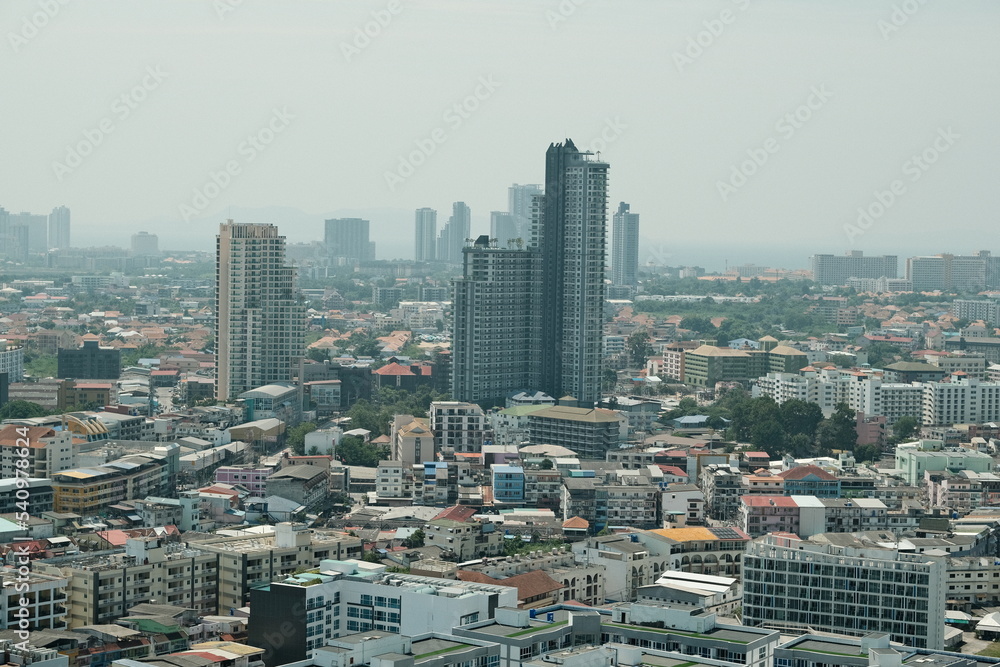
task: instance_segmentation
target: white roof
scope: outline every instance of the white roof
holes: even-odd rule
[[[986,615],[976,626],[976,630],[979,631],[984,630],[996,632],[1000,632],[1000,612],[993,612]]]

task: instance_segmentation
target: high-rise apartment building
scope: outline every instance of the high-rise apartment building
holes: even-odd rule
[[[28,253],[44,253],[49,249],[48,238],[48,217],[44,215],[39,215],[23,212],[19,214],[9,214],[10,226],[16,230],[25,230],[17,233],[21,244],[26,240]]]
[[[585,407],[593,405],[601,396],[601,354],[607,226],[607,201],[608,163],[591,159],[591,154],[579,151],[570,139],[564,143],[550,145],[546,155],[546,183],[537,227],[539,245],[542,255],[542,324],[541,389],[553,397],[572,395]]]
[[[70,209],[64,206],[53,208],[53,210],[48,217],[48,248],[69,248],[71,244],[70,239]]]
[[[217,280],[215,301],[217,322],[217,398],[227,400],[257,387],[289,379],[295,361],[304,354],[304,307],[297,295],[295,269],[285,264],[285,239],[272,224],[235,223],[231,220],[221,225],[217,241]]]
[[[612,233],[612,284],[618,286],[636,286],[638,282],[639,226],[639,214],[631,213],[629,204],[621,202],[617,211],[613,216]]]
[[[158,240],[158,236],[144,231],[141,231],[131,236],[131,251],[134,256],[155,256],[159,255]]]
[[[485,235],[464,251],[464,275],[455,282],[454,312],[455,316],[452,392],[455,400],[497,402],[516,389],[537,389],[556,397],[571,394],[585,406],[593,405],[600,397],[601,348],[605,276],[607,163],[596,161],[569,141],[548,148],[546,166],[546,195],[532,195],[532,227],[523,250],[498,247]]]
[[[856,278],[877,279],[882,277],[891,278],[896,278],[898,274],[898,256],[875,256],[865,257],[862,251],[852,251],[848,254],[843,256],[824,254],[815,255],[811,258],[812,262],[813,280],[822,285],[846,285],[849,278]]]
[[[454,317],[454,340],[452,378],[452,395],[459,400],[474,402],[494,402],[517,390],[538,387],[540,380],[537,363],[541,350],[540,255],[536,249],[521,250],[493,246],[487,236],[481,236],[471,248],[465,248],[463,278],[454,281],[453,309]]]
[[[415,260],[419,262],[434,261],[436,257],[437,211],[433,209],[424,207],[416,210],[415,219]]]
[[[518,231],[517,236],[527,241],[530,234],[533,218],[533,212],[534,198],[544,192],[540,184],[528,184],[524,185],[514,184],[508,188],[508,211],[513,217]]]
[[[326,219],[324,241],[328,255],[331,259],[340,262],[353,263],[375,259],[374,243],[369,240],[370,221],[358,218]]]
[[[516,217],[512,214],[499,211],[491,212],[490,231],[490,237],[496,240],[500,247],[510,247],[515,240],[521,237],[523,245],[524,240],[520,235],[520,229],[517,223]]]
[[[975,256],[959,256],[948,254],[942,254],[934,256],[924,256],[908,258],[906,265],[907,279],[911,281],[913,292],[944,290],[981,290],[987,287],[988,268],[992,269],[993,264],[990,257],[981,253]]]
[[[452,264],[461,264],[463,260],[462,250],[471,233],[471,210],[464,202],[454,202],[452,214],[440,234],[437,241],[437,260]]]

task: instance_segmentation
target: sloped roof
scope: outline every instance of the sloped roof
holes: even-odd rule
[[[569,529],[584,530],[589,529],[590,525],[588,521],[578,516],[574,516],[562,523],[563,529]]]
[[[465,523],[474,516],[476,512],[474,508],[467,506],[461,506],[457,505],[442,510],[434,516],[432,520],[445,519]]]
[[[518,588],[518,599],[522,601],[562,589],[562,584],[554,580],[542,570],[534,570],[530,572],[498,580],[478,572],[463,570],[458,570],[456,574],[459,580],[480,583],[514,587]]]
[[[837,477],[817,466],[809,465],[804,466],[798,466],[777,474],[777,476],[787,480],[801,480],[811,475],[815,476],[824,481],[836,481]]]

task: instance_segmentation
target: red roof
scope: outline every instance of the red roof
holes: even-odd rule
[[[795,467],[777,474],[777,476],[787,480],[801,480],[810,475],[813,475],[824,481],[836,481],[837,477],[818,467],[819,466],[808,465]]]
[[[671,475],[683,477],[687,477],[687,473],[679,467],[663,464],[658,464],[658,466],[663,473]]]
[[[578,516],[574,516],[562,523],[563,529],[577,529],[584,530],[589,529],[589,522],[586,520]]]
[[[414,376],[416,375],[409,367],[393,362],[372,371],[373,374],[384,376]]]
[[[498,580],[478,572],[465,570],[459,570],[455,573],[459,580],[472,582],[514,587],[518,588],[518,600],[524,601],[534,597],[563,589],[562,584],[554,580],[542,570],[536,570]]]
[[[744,458],[762,458],[770,460],[769,454],[767,452],[759,451],[754,451],[750,452],[744,452]]]
[[[456,521],[464,523],[473,517],[476,513],[474,508],[467,506],[460,506],[456,505],[443,510],[434,516],[432,520],[445,519]]]
[[[27,440],[27,446],[34,448],[40,448],[45,446],[39,439],[50,437],[56,433],[53,429],[46,427],[28,427],[21,425],[10,424],[0,430],[0,445],[4,445],[12,447],[22,447]]]

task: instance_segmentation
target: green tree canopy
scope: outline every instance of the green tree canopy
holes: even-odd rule
[[[13,419],[23,419],[47,416],[49,413],[45,408],[35,403],[22,400],[16,400],[6,403],[0,410],[0,420]]]
[[[306,435],[311,432],[317,430],[317,424],[310,422],[306,422],[296,426],[289,430],[286,443],[293,451],[297,455],[304,455],[304,440]]]
[[[897,442],[903,442],[915,437],[919,431],[921,424],[915,417],[907,415],[899,418],[892,426],[893,433]]]

